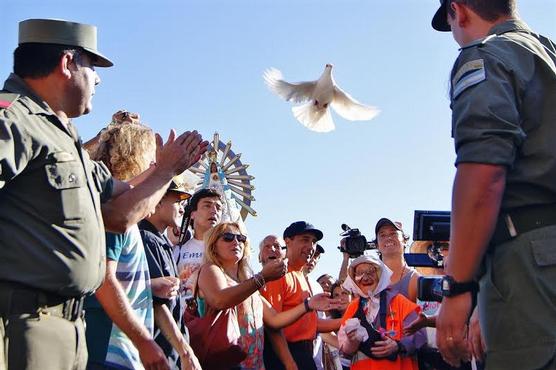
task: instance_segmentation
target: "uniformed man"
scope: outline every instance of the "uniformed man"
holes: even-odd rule
[[[452,132],[455,142],[457,170],[453,190],[450,260],[443,283],[444,298],[438,320],[437,343],[444,357],[455,365],[468,356],[466,342],[467,321],[472,305],[472,296],[478,287],[473,280],[484,257],[485,271],[480,280],[479,307],[487,350],[486,369],[556,369],[556,239],[556,61],[556,47],[552,41],[531,31],[517,16],[515,0],[443,0],[431,24],[438,31],[451,31],[461,50],[451,73]]]
[[[94,68],[113,66],[112,62],[97,50],[96,30],[94,26],[58,20],[32,19],[19,23],[19,44],[14,53],[14,71],[6,81],[0,95],[0,330],[3,339],[0,343],[0,369],[84,369],[87,359],[82,314],[83,296],[92,292],[99,286],[104,275],[105,257],[103,215],[109,231],[122,232],[145,216],[161,198],[172,177],[197,161],[208,145],[196,132],[183,134],[176,138],[173,130],[168,140],[161,148],[157,167],[144,182],[132,189],[126,184],[113,179],[106,167],[89,159],[70,119],[90,112],[95,86],[101,81]]]

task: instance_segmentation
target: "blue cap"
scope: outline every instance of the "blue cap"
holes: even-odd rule
[[[284,231],[283,238],[291,238],[297,235],[307,233],[311,233],[315,236],[317,241],[321,240],[323,238],[323,234],[321,230],[316,229],[313,225],[304,221],[297,221],[288,226]]]

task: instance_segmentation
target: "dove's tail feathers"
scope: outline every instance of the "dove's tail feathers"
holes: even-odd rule
[[[316,132],[329,132],[335,129],[335,126],[330,113],[329,109],[319,109],[312,101],[308,103],[300,106],[296,106],[291,109],[296,119],[303,125],[309,129]]]
[[[353,121],[370,120],[378,115],[381,112],[378,108],[362,104],[337,86],[334,87],[334,97],[331,103],[331,107],[341,116],[345,119]]]
[[[293,83],[289,83],[283,80],[283,76],[281,72],[273,67],[264,72],[263,77],[266,84],[270,90],[285,100],[297,103],[304,102],[310,99],[315,86],[316,86],[316,81]]]

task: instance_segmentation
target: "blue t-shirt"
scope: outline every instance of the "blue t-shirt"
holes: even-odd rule
[[[151,290],[149,269],[144,248],[137,224],[123,234],[106,233],[106,249],[107,259],[117,261],[116,277],[126,294],[131,306],[139,321],[143,323],[152,335],[154,326],[153,309],[153,299]],[[111,366],[124,369],[142,369],[139,353],[131,341],[111,320],[101,306],[95,296],[89,296],[85,302],[86,316],[86,336],[89,355],[89,362]]]

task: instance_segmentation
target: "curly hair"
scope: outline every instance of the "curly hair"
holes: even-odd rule
[[[217,243],[223,233],[227,231],[238,232],[243,233],[239,224],[234,222],[225,222],[215,226],[207,232],[204,238],[205,245],[204,262],[214,264],[222,269],[223,267],[216,250]],[[249,240],[246,240],[244,244],[244,249],[242,258],[238,263],[238,273],[240,281],[243,281],[247,279],[252,275],[252,271],[249,265],[250,247]]]
[[[110,124],[101,134],[99,143],[91,156],[92,160],[101,161],[108,167],[114,177],[122,181],[128,180],[138,175],[143,172],[149,167],[150,163],[148,159],[150,152],[154,158],[156,148],[155,135],[151,129],[144,125],[139,123],[127,123],[125,124]]]

